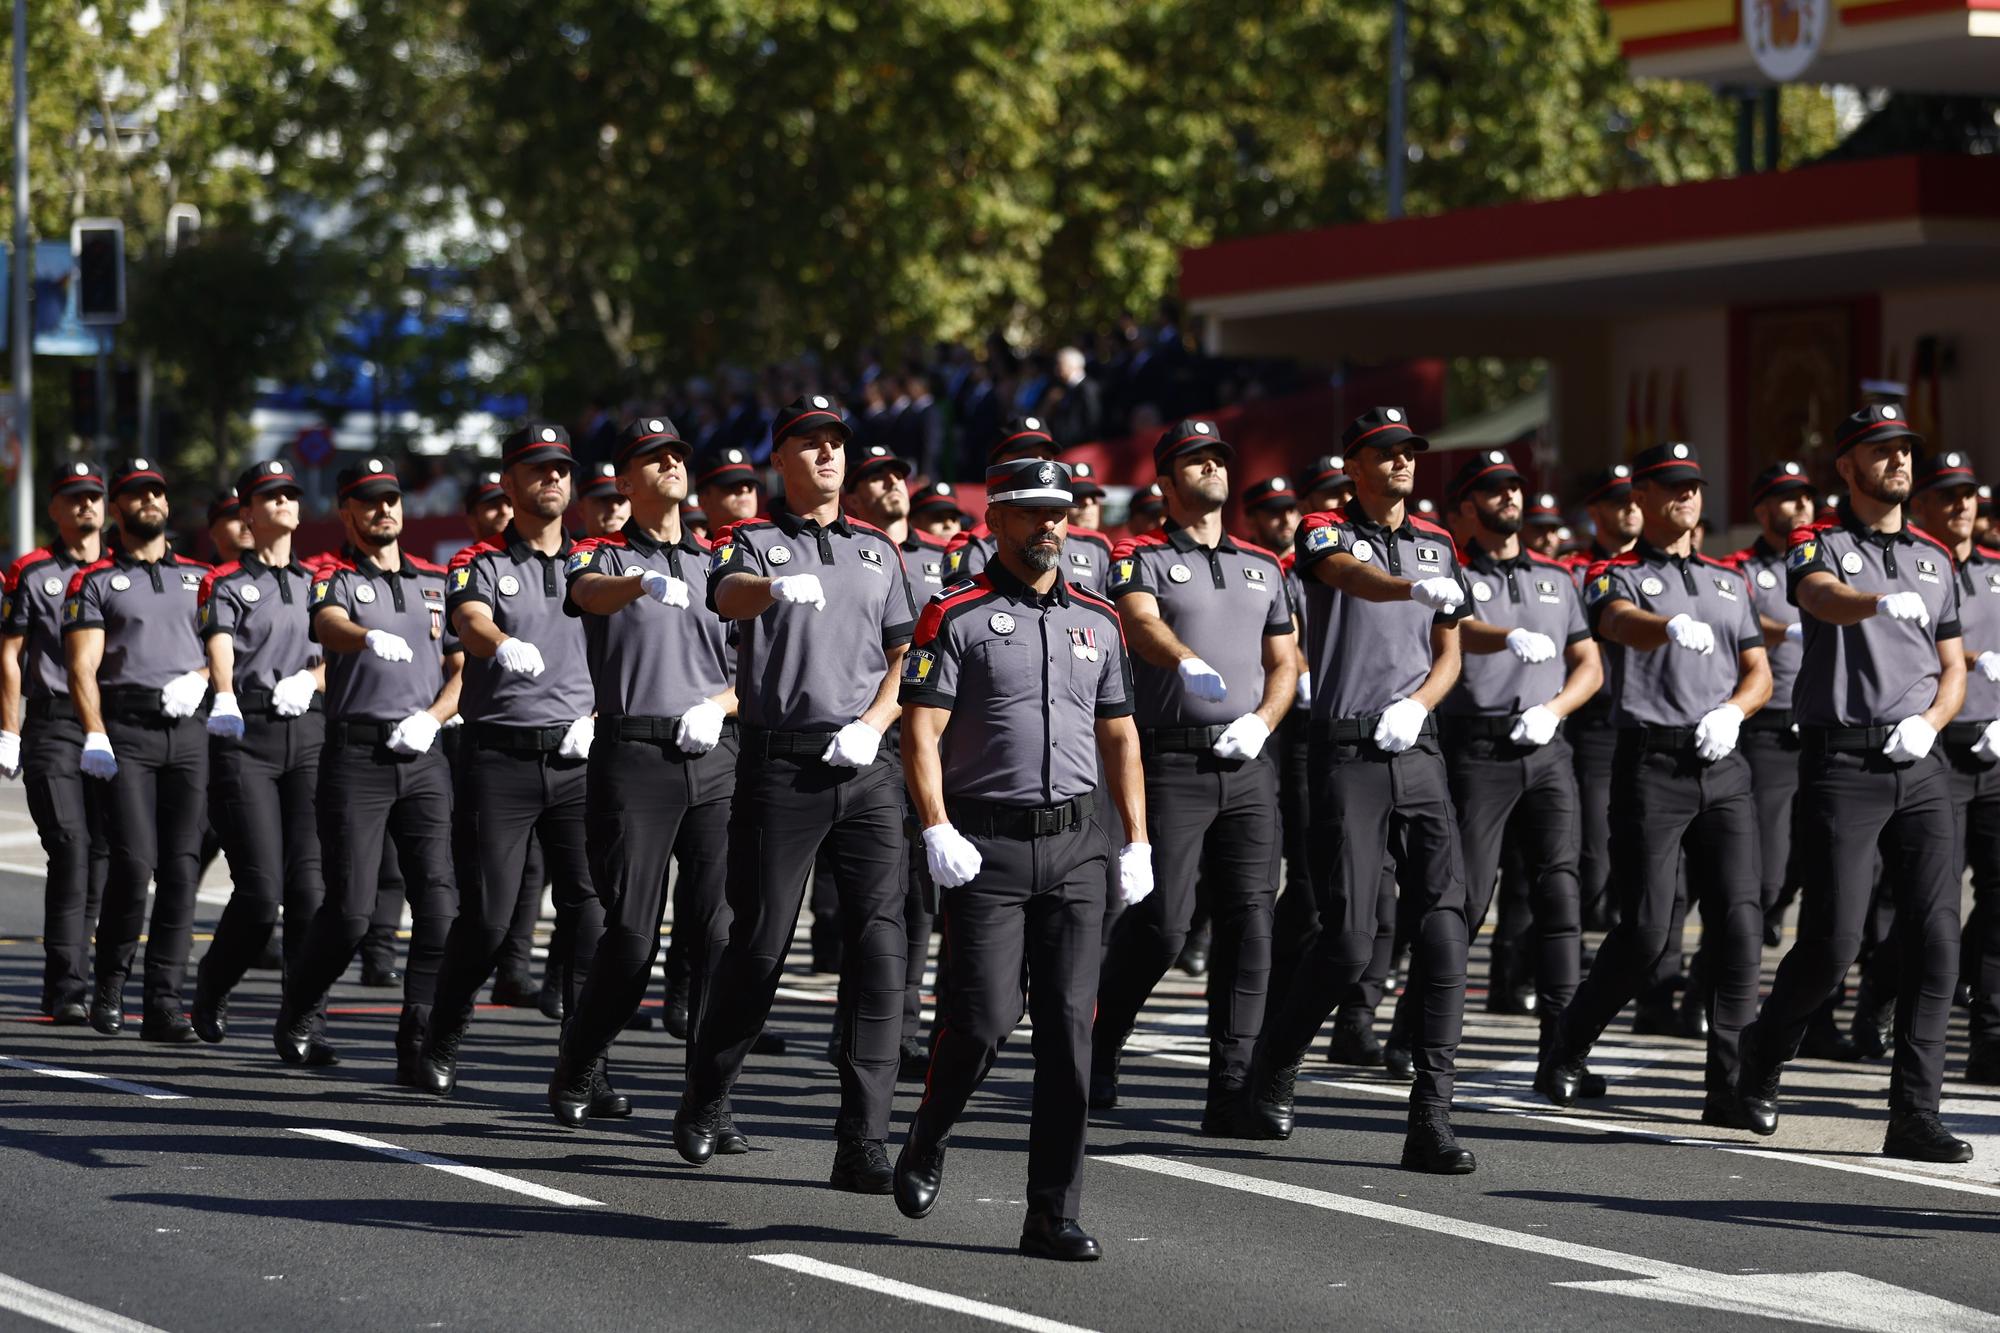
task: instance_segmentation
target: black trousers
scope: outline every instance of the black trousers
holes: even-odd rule
[[[1309,956],[1322,931],[1318,908],[1309,878],[1302,881],[1288,881],[1273,906],[1272,963],[1267,996],[1281,998],[1288,992],[1299,966]],[[1394,858],[1383,866],[1377,897],[1377,929],[1370,959],[1361,977],[1337,1005],[1341,1011],[1356,1010],[1373,1014],[1383,1000],[1394,965],[1398,910]],[[1266,1023],[1274,1011],[1274,1004],[1267,999]]]
[[[1394,858],[1413,950],[1409,989],[1419,992],[1412,1049],[1416,1077],[1411,1104],[1444,1108],[1450,1102],[1463,1017],[1467,944],[1466,890],[1458,826],[1438,741],[1428,734],[1406,752],[1389,756],[1371,744],[1336,743],[1319,735],[1312,740],[1312,872],[1322,931],[1265,1027],[1258,1061],[1263,1068],[1289,1066],[1302,1059],[1322,1023],[1363,977],[1376,954],[1380,903],[1388,881],[1384,859]]]
[[[495,962],[495,971],[497,975],[524,977],[532,972],[533,933],[539,920],[543,891],[552,884],[538,837],[531,832],[516,900],[507,935]],[[551,966],[557,957],[556,941],[552,937],[550,953]]]
[[[1028,1211],[1054,1217],[1078,1217],[1088,1118],[1088,1087],[1093,1000],[1098,990],[1101,918],[1108,891],[1109,841],[1098,817],[1064,833],[1036,839],[968,835],[983,859],[980,873],[967,885],[944,890],[939,918],[952,963],[939,991],[939,1018],[924,1096],[912,1120],[911,1140],[927,1147],[944,1142],[1025,1011],[1031,1015],[1034,1072],[1029,1134]]]
[[[2000,1041],[2000,765],[1972,756],[1969,746],[1952,745],[1947,747],[1961,849],[1955,863],[1971,866],[1974,905],[1962,932],[1960,976],[1969,981],[1973,997],[1970,1018],[1970,1038],[1976,1046]]]
[[[394,843],[414,922],[404,980],[406,1004],[428,1010],[433,1001],[447,934],[458,905],[450,854],[452,797],[448,763],[436,747],[421,756],[398,755],[383,746],[329,741],[321,750],[317,810],[326,894],[312,921],[296,972],[286,977],[287,1003],[295,1011],[316,1010],[353,958],[374,911],[386,843]]]
[[[1502,864],[1504,848],[1510,841],[1521,862],[1540,936],[1536,973],[1539,1012],[1546,1016],[1560,1012],[1571,1001],[1578,983],[1581,944],[1578,882],[1580,808],[1571,749],[1561,736],[1540,747],[1522,747],[1500,737],[1452,740],[1446,753],[1450,787],[1458,811],[1467,885],[1467,920],[1471,932],[1477,932],[1487,912]]]
[[[386,838],[383,843],[375,900],[368,927],[357,950],[365,965],[383,972],[393,968],[396,960],[396,937],[401,921],[403,907],[408,899],[407,882],[394,841]]]
[[[27,803],[47,859],[43,931],[45,956],[42,1007],[48,1013],[61,1004],[86,1001],[90,990],[90,940],[102,906],[110,862],[106,784],[83,776],[79,766],[83,732],[73,718],[29,718],[23,725],[22,769]]]
[[[1143,762],[1156,891],[1121,916],[1102,966],[1093,1039],[1107,1061],[1126,1043],[1147,998],[1180,953],[1195,915],[1197,882],[1206,878],[1213,926],[1212,971],[1208,989],[1211,1084],[1236,1088],[1245,1082],[1264,1017],[1271,958],[1273,907],[1282,852],[1275,763],[1265,754],[1252,761],[1223,760],[1210,753],[1147,753]]]
[[[755,738],[745,737],[729,829],[728,903],[734,918],[700,1027],[692,1031],[687,1088],[690,1102],[700,1104],[729,1094],[751,1045],[768,1018],[804,896],[807,876],[823,843],[830,848],[832,877],[838,896],[844,958],[837,1009],[845,1023],[837,1065],[843,1096],[835,1131],[841,1138],[882,1140],[887,1136],[897,1065],[905,985],[907,938],[902,916],[906,890],[900,767],[884,755],[860,771],[826,765],[813,755],[765,754]]]
[[[1675,913],[1685,855],[1687,885],[1700,900],[1711,951],[1708,1087],[1715,1092],[1729,1089],[1739,1062],[1741,1033],[1755,1015],[1761,959],[1760,842],[1750,766],[1739,750],[1711,765],[1700,761],[1691,748],[1673,752],[1648,750],[1636,729],[1620,733],[1611,788],[1612,850],[1620,916],[1563,1016],[1561,1037],[1568,1050],[1586,1053],[1626,1003],[1633,999],[1667,953],[1678,957],[1681,944]]]
[[[620,740],[606,730],[592,745],[588,769],[585,824],[592,871],[604,913],[603,937],[568,1020],[563,1042],[572,1060],[591,1061],[606,1050],[641,1004],[660,943],[659,932],[666,904],[670,859],[679,863],[674,892],[674,936],[687,967],[691,1024],[698,1024],[706,1005],[711,974],[728,942],[730,915],[727,899],[728,837],[737,753],[733,728],[706,756],[688,756],[669,741]]]
[[[1618,737],[1602,711],[1588,707],[1570,718],[1565,730],[1574,761],[1580,805],[1579,888],[1580,901],[1586,920],[1607,910],[1615,911],[1617,895],[1611,888],[1613,869],[1610,847],[1612,775]]]
[[[225,842],[233,888],[201,967],[201,981],[212,993],[227,994],[262,954],[282,911],[287,927],[283,937],[285,970],[295,970],[313,917],[324,897],[315,795],[326,725],[322,713],[310,712],[291,719],[267,713],[248,717],[241,739],[210,737],[210,806],[212,822]]]
[[[200,870],[200,848],[206,815],[210,741],[201,717],[170,719],[160,715],[139,719],[107,718],[105,727],[118,761],[118,775],[110,781],[108,794],[111,864],[97,936],[96,963],[99,985],[122,984],[131,969],[142,927],[147,931],[143,992],[146,1005],[180,1009]],[[150,924],[145,920],[148,884],[156,886]]]
[[[1525,865],[1517,832],[1510,827],[1503,837],[1498,885],[1489,911],[1495,925],[1489,944],[1489,992],[1497,992],[1536,979],[1535,952],[1535,885]]]
[[[1761,909],[1768,919],[1780,911],[1788,889],[1797,885],[1793,862],[1794,804],[1800,781],[1799,737],[1788,729],[1746,729],[1742,732],[1740,748],[1752,768],[1762,852]]]

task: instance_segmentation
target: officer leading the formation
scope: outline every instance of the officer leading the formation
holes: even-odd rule
[[[1746,1040],[1738,1087],[1745,1115],[1762,1135],[1776,1132],[1779,1073],[1796,1051],[1812,1017],[1856,958],[1881,856],[1882,884],[1896,896],[1898,940],[1882,945],[1902,950],[1884,1155],[1934,1162],[1969,1162],[1973,1147],[1948,1133],[1938,1115],[1948,1025],[1959,960],[1960,857],[1949,770],[1937,736],[1958,714],[1966,693],[1966,665],[1953,557],[1940,542],[1910,525],[1905,512],[1912,488],[1911,445],[1921,439],[1894,405],[1876,405],[1849,416],[1836,437],[1835,468],[1850,492],[1840,520],[1796,531],[1787,561],[1788,588],[1801,614],[1805,642],[1793,700],[1802,745],[1798,816],[1804,890],[1797,937]]]
[[[1132,840],[1117,855],[1119,896],[1132,903],[1152,890],[1152,869],[1129,665],[1117,615],[1108,603],[1063,578],[1063,531],[1072,499],[1066,467],[1025,458],[988,469],[988,522],[995,548],[982,574],[943,593],[926,607],[903,669],[903,759],[951,949],[929,1079],[895,1170],[895,1196],[904,1215],[923,1218],[937,1203],[950,1131],[1023,1013],[1025,984],[1035,1071],[1022,1254],[1061,1260],[1097,1260],[1102,1246],[1078,1225],[1085,1144],[1091,1016],[1108,879],[1108,842],[1096,789],[1100,754],[1118,816]]]

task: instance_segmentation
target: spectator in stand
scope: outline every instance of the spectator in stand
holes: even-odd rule
[[[1057,381],[1046,397],[1040,414],[1052,422],[1054,434],[1059,443],[1067,447],[1098,440],[1102,434],[1103,398],[1101,386],[1088,375],[1085,356],[1080,349],[1070,346],[1059,350],[1056,359]]]

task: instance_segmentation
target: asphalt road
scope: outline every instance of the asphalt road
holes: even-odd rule
[[[1532,1097],[1533,1019],[1469,1016],[1457,1125],[1481,1163],[1472,1177],[1432,1178],[1397,1169],[1405,1089],[1382,1076],[1309,1064],[1297,1134],[1283,1145],[1240,1144],[1197,1137],[1204,1071],[1199,982],[1175,974],[1149,1010],[1123,1078],[1124,1105],[1094,1121],[1083,1219],[1107,1248],[1102,1263],[1067,1267],[1018,1257],[1029,1071],[1025,1039],[1011,1043],[954,1141],[942,1203],[927,1221],[905,1221],[888,1198],[857,1198],[826,1187],[836,1082],[822,1059],[833,989],[796,955],[772,1025],[791,1040],[786,1056],[752,1059],[734,1100],[755,1152],[690,1169],[670,1147],[682,1047],[659,1032],[629,1035],[617,1050],[614,1079],[639,1105],[634,1118],[570,1134],[548,1117],[543,1096],[556,1028],[532,1010],[482,1010],[463,1052],[457,1097],[442,1103],[391,1085],[396,996],[343,982],[333,997],[344,1065],[318,1074],[282,1068],[267,1043],[277,978],[254,971],[234,1005],[226,1046],[159,1049],[39,1020],[40,851],[11,784],[0,799],[0,1328],[251,1330],[746,1328],[1301,1328],[1713,1328],[2000,1329],[2000,1091],[1962,1084],[1963,1022],[1954,1034],[1946,1114],[1981,1153],[1968,1167],[1894,1165],[1878,1157],[1887,1066],[1801,1062],[1788,1073],[1782,1132],[1767,1142],[1699,1127],[1701,1052],[1696,1043],[1609,1033],[1593,1064],[1614,1080],[1610,1100],[1561,1114]],[[220,879],[201,903],[204,933],[221,907]],[[908,1084],[898,1094],[899,1125],[916,1099]]]

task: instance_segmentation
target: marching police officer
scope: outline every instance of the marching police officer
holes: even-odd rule
[[[1357,495],[1344,512],[1311,514],[1301,526],[1298,568],[1305,585],[1309,661],[1312,671],[1312,872],[1322,931],[1264,1028],[1253,1073],[1253,1108],[1268,1137],[1290,1137],[1296,1073],[1320,1025],[1366,971],[1374,953],[1385,862],[1394,854],[1414,951],[1410,986],[1420,991],[1411,1046],[1416,1074],[1402,1161],[1416,1170],[1460,1175],[1475,1170],[1474,1154],[1458,1145],[1448,1120],[1455,1059],[1462,1023],[1467,942],[1466,897],[1458,830],[1432,715],[1460,674],[1457,623],[1467,612],[1467,595],[1449,533],[1409,512],[1417,452],[1428,448],[1399,407],[1365,413],[1343,432],[1343,454]]]
[[[1570,1105],[1582,1089],[1585,1056],[1604,1029],[1681,940],[1672,923],[1685,855],[1688,883],[1700,893],[1712,942],[1705,1124],[1748,1128],[1730,1091],[1739,1063],[1741,1033],[1756,1009],[1761,931],[1757,819],[1750,767],[1737,748],[1743,722],[1769,699],[1770,677],[1763,636],[1743,578],[1733,569],[1694,550],[1692,532],[1701,516],[1705,482],[1694,447],[1676,441],[1643,451],[1632,465],[1631,496],[1642,512],[1642,531],[1634,549],[1592,569],[1585,596],[1596,634],[1606,645],[1617,738],[1611,804],[1614,881],[1624,896],[1620,916],[1559,1023],[1545,1039],[1535,1086],[1558,1105]]]
[[[454,1090],[459,1046],[470,1023],[478,990],[492,974],[511,927],[532,834],[546,856],[566,948],[549,959],[566,1006],[574,1002],[603,930],[604,912],[591,879],[584,839],[585,764],[594,739],[593,700],[582,627],[564,611],[564,566],[572,547],[561,521],[570,503],[573,456],[563,427],[532,420],[502,441],[502,481],[515,516],[502,532],[465,548],[451,561],[446,605],[451,624],[467,655],[458,706],[465,721],[453,807],[458,914],[451,924],[418,1070],[420,1087],[442,1097]]]
[[[1849,491],[1841,519],[1795,532],[1786,565],[1790,595],[1800,611],[1805,644],[1793,696],[1802,754],[1798,809],[1803,896],[1797,940],[1780,964],[1771,993],[1746,1037],[1738,1088],[1743,1114],[1759,1134],[1775,1133],[1781,1066],[1794,1055],[1812,1016],[1837,986],[1856,956],[1881,853],[1884,883],[1895,895],[1904,964],[1899,980],[1885,1155],[1924,1161],[1968,1162],[1973,1148],[1948,1133],[1938,1116],[1946,1039],[1960,946],[1959,899],[1962,866],[1948,764],[1935,742],[1965,701],[1966,665],[1956,573],[1950,552],[1905,519],[1912,486],[1911,441],[1921,441],[1895,405],[1879,403],[1850,415],[1836,435],[1834,467]]]
[[[710,609],[739,625],[738,671],[742,748],[730,835],[729,903],[735,918],[701,1027],[693,1033],[687,1082],[675,1125],[676,1148],[686,1160],[701,1165],[715,1151],[731,1087],[770,1010],[812,862],[823,843],[831,842],[846,961],[841,981],[841,1008],[846,1017],[838,1064],[842,1093],[832,1184],[860,1193],[889,1193],[892,1175],[884,1145],[897,1066],[906,951],[902,802],[894,765],[879,753],[881,737],[897,716],[897,672],[913,631],[915,612],[899,549],[884,533],[846,518],[839,507],[849,429],[830,398],[810,394],[782,408],[772,427],[773,456],[784,478],[786,509],[769,519],[738,522],[721,538],[707,595]]]
[[[1263,1020],[1271,953],[1271,917],[1282,850],[1276,767],[1265,746],[1295,700],[1298,649],[1283,569],[1276,554],[1230,537],[1222,522],[1234,452],[1210,420],[1185,420],[1163,432],[1152,451],[1169,516],[1161,532],[1122,543],[1114,554],[1111,584],[1134,661],[1135,717],[1142,748],[1146,803],[1157,838],[1153,873],[1157,890],[1145,904],[1120,916],[1103,963],[1092,1046],[1092,1105],[1115,1105],[1118,1058],[1145,1001],[1181,951],[1195,913],[1196,880],[1208,877],[1217,972],[1209,987],[1210,1068],[1203,1133],[1234,1134],[1254,1044]]]
[[[910,521],[913,529],[924,534],[944,541],[948,547],[951,539],[962,530],[967,514],[958,506],[953,486],[947,482],[937,482],[922,487],[912,496]]]
[[[600,538],[614,535],[622,530],[630,516],[631,508],[629,500],[617,487],[617,465],[615,460],[604,460],[592,466],[588,485],[583,488],[581,496],[585,513],[583,537]]]
[[[1062,534],[1072,497],[1063,465],[1030,457],[988,468],[988,519],[995,546],[983,573],[931,601],[903,666],[903,760],[952,950],[929,1078],[895,1171],[896,1204],[907,1217],[927,1216],[938,1199],[948,1135],[1025,1008],[1033,1015],[1034,1093],[1029,1130],[1028,1213],[1019,1244],[1023,1254],[1059,1260],[1096,1260],[1102,1247],[1077,1224],[1085,1150],[1090,1023],[1110,857],[1096,789],[1100,760],[1129,842],[1118,855],[1119,896],[1134,903],[1152,890],[1152,869],[1137,736],[1130,720],[1133,686],[1118,616],[1106,601],[1065,581]]]
[[[299,524],[302,489],[284,462],[274,460],[246,469],[236,483],[252,545],[203,581],[198,622],[214,692],[208,720],[218,830],[228,850],[233,890],[198,970],[191,1016],[196,1035],[214,1044],[226,1038],[228,995],[262,954],[283,909],[285,965],[293,970],[324,892],[315,797],[324,732],[322,655],[309,639],[307,609],[313,575],[294,555],[293,536]]]
[[[1064,572],[1066,581],[1102,593],[1106,586],[1112,547],[1109,539],[1099,532],[1069,525],[1064,542]],[[1010,420],[989,450],[989,466],[1020,459],[1054,460],[1061,450],[1043,419],[1030,415]],[[995,546],[990,529],[982,523],[953,537],[946,572],[947,582],[960,582],[983,569]]]
[[[1617,915],[1611,887],[1609,803],[1616,737],[1609,720],[1613,704],[1609,675],[1597,696],[1574,714],[1565,730],[1574,755],[1581,806],[1581,837],[1579,863],[1579,890],[1585,929],[1607,929]],[[1580,588],[1591,569],[1631,549],[1642,526],[1638,507],[1633,498],[1630,466],[1619,462],[1586,479],[1581,501],[1593,524],[1591,543],[1568,562]]]
[[[439,729],[457,711],[463,653],[446,624],[446,570],[401,550],[401,484],[387,461],[370,457],[336,475],[336,492],[347,541],[342,554],[317,568],[309,603],[310,633],[326,655],[326,742],[322,750],[316,800],[326,894],[285,986],[273,1042],[286,1064],[314,1066],[338,1063],[333,1049],[318,1036],[324,999],[355,953],[374,908],[385,839],[393,842],[404,870],[413,923],[396,1044],[398,1085],[416,1088],[418,1056],[456,899],[450,855],[451,791],[449,768],[437,742]]]
[[[1552,492],[1541,492],[1530,499],[1524,515],[1523,543],[1532,553],[1554,559],[1560,555],[1563,542],[1568,533],[1557,498]]]
[[[1329,512],[1341,509],[1354,498],[1354,487],[1346,473],[1346,459],[1340,455],[1323,455],[1317,458],[1302,482],[1300,492],[1302,513]]]
[[[247,518],[243,513],[241,500],[233,490],[219,495],[207,508],[207,529],[217,564],[233,561],[251,544]]]
[[[83,736],[72,701],[61,628],[67,587],[77,571],[98,561],[103,544],[105,483],[99,468],[82,462],[66,464],[56,471],[47,510],[58,540],[20,556],[7,571],[0,621],[0,774],[23,777],[29,809],[46,855],[43,982],[41,1008],[59,1026],[76,1026],[88,1021],[89,945],[101,904],[109,865],[104,784],[84,781],[79,763]]]
[[[148,460],[138,457],[114,472],[109,491],[122,536],[116,550],[73,574],[63,613],[70,691],[84,736],[80,764],[84,774],[108,782],[110,871],[97,932],[96,988],[89,1018],[98,1031],[111,1035],[123,1029],[122,992],[146,917],[147,885],[157,877],[145,957],[142,1040],[179,1044],[196,1041],[180,1001],[190,947],[208,778],[208,739],[199,717],[208,691],[207,666],[194,626],[199,585],[211,566],[176,556],[166,541],[168,508],[164,476]]]
[[[761,509],[762,497],[757,470],[743,450],[732,446],[712,451],[697,461],[695,476],[696,499],[718,535],[734,524],[757,516]]]
[[[1164,519],[1164,501],[1157,481],[1135,493],[1130,502],[1126,525],[1128,537],[1139,537],[1158,530]]]
[[[467,525],[475,541],[483,540],[503,530],[513,517],[512,504],[503,485],[500,472],[488,470],[479,474],[474,484],[467,492],[464,503]]]
[[[1103,503],[1106,493],[1096,478],[1097,474],[1088,462],[1070,464],[1071,474],[1070,488],[1075,499],[1070,515],[1070,523],[1076,528],[1095,530],[1101,528]]]
[[[700,1023],[716,962],[728,941],[727,839],[738,749],[724,625],[707,611],[708,549],[681,525],[692,451],[668,418],[638,418],[621,432],[613,464],[632,515],[619,533],[580,545],[569,555],[566,611],[582,620],[598,722],[588,766],[585,817],[593,873],[606,913],[605,933],[569,1019],[549,1091],[551,1109],[560,1122],[573,1128],[606,1107],[600,1071],[606,1049],[639,1008],[658,947],[671,857],[679,863],[674,892],[674,935],[687,967],[686,1022]],[[747,1152],[749,1143],[726,1122],[726,1111],[715,1151]]]

